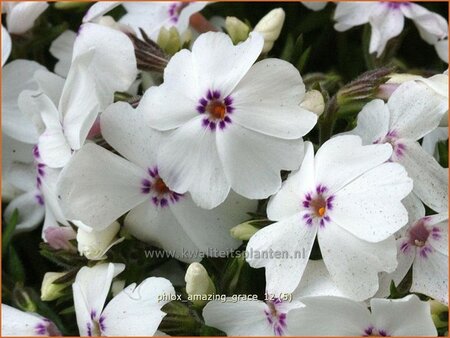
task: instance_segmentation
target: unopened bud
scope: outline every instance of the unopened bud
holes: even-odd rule
[[[248,221],[250,222],[245,222],[238,225],[230,229],[230,233],[233,238],[240,240],[248,240],[260,229],[256,227],[251,224],[252,221]]]
[[[61,272],[63,273],[51,272],[47,272],[44,276],[41,287],[41,300],[46,301],[51,301],[56,299],[62,296],[62,292],[67,286],[67,284],[55,284],[54,282],[58,279],[64,276],[67,273]]]
[[[171,27],[168,29],[163,26],[160,30],[157,40],[157,43],[161,48],[164,52],[170,55],[173,55],[179,51],[182,47],[182,43],[180,35],[178,31],[175,27]]]
[[[240,42],[244,41],[248,38],[250,31],[250,27],[236,17],[227,17],[225,21],[225,26],[226,30],[232,41],[235,45],[239,43]]]
[[[105,258],[105,254],[112,246],[120,242],[125,238],[120,238],[115,241],[116,236],[120,229],[120,226],[118,222],[114,222],[106,228],[102,230],[97,231],[84,225],[78,228],[77,234],[78,250],[80,254],[91,260],[101,260]],[[77,225],[80,225],[79,221]],[[76,224],[78,222],[73,222]]]
[[[300,105],[303,108],[314,113],[318,116],[319,116],[323,113],[325,108],[325,104],[323,96],[318,90],[311,90],[307,92],[306,93],[303,100]]]
[[[261,19],[255,27],[254,31],[262,34],[264,38],[264,45],[262,53],[266,53],[270,51],[273,47],[274,43],[278,38],[281,32],[284,23],[285,17],[285,13],[283,9],[279,8],[272,10]]]
[[[200,263],[195,262],[195,263],[190,264],[186,272],[185,277],[186,287],[186,291],[190,296],[196,295],[200,296],[214,294],[216,290],[215,291],[215,287],[206,270]],[[200,306],[205,304],[207,302],[204,300],[197,299],[196,301],[194,297],[193,303]]]
[[[69,241],[76,239],[76,234],[74,230],[70,227],[66,226],[54,226],[44,229],[44,238],[48,243],[50,247],[56,250],[64,250],[72,252],[76,252],[76,248]]]

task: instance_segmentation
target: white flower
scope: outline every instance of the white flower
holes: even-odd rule
[[[49,320],[35,313],[28,312],[24,312],[5,304],[1,304],[2,322],[2,336],[60,336],[61,334],[56,326]]]
[[[93,229],[81,223],[82,222],[73,221],[74,224],[78,226],[76,238],[78,245],[78,250],[80,254],[91,260],[101,260],[106,258],[105,254],[111,247],[123,241],[125,238],[115,238],[120,229],[120,225],[118,222],[114,222],[105,228],[100,230]]]
[[[60,168],[64,166],[76,150],[80,149],[84,142],[100,111],[113,102],[114,92],[127,90],[134,81],[137,71],[132,42],[122,33],[109,28],[94,24],[86,24],[81,27],[74,46],[73,58],[70,70],[61,93],[52,98],[42,91],[23,91],[19,97],[19,105],[22,111],[27,111],[28,116],[40,116],[41,120],[35,121],[39,136],[38,145],[43,163],[53,168]]]
[[[404,17],[412,19],[417,28],[422,38],[429,44],[434,45],[440,40],[448,36],[448,24],[445,18],[435,13],[431,12],[418,4],[406,2],[342,2],[337,4],[334,18],[337,22],[334,27],[338,31],[345,31],[355,26],[370,23],[372,29],[369,50],[370,53],[377,53],[377,58],[382,54],[388,41],[397,36],[402,32],[404,25]]]
[[[105,302],[110,289],[113,278],[123,271],[125,267],[123,264],[116,264],[111,263],[97,265],[91,268],[87,267],[81,268],[76,277],[73,287],[73,295],[76,315],[80,336],[153,336],[165,314],[161,309],[170,300],[162,299],[164,295],[168,297],[175,294],[173,287],[169,281],[163,278],[148,277],[138,286],[134,283],[126,287],[105,306]]]
[[[144,111],[151,127],[164,131],[170,131],[161,146],[158,157],[161,176],[170,188],[181,193],[189,191],[197,205],[206,208],[212,208],[224,201],[231,188],[240,195],[253,199],[264,198],[276,192],[281,184],[280,170],[298,168],[303,148],[302,136],[311,130],[316,122],[318,116],[299,107],[305,93],[305,88],[299,73],[290,63],[276,59],[266,59],[253,65],[261,52],[264,41],[260,34],[252,33],[247,41],[235,46],[226,34],[209,32],[201,35],[195,42],[191,51],[183,50],[173,56],[165,70],[163,84],[146,91],[138,108]]]
[[[397,240],[398,253],[397,258],[399,263],[397,268],[393,273],[383,276],[385,288],[379,291],[382,296],[388,292],[391,279],[397,285],[402,281],[412,266],[412,281],[411,292],[416,292],[424,294],[448,305],[448,213],[425,216],[425,211],[422,205],[415,213],[407,228],[401,230]]]
[[[292,327],[292,332],[297,335],[316,336],[404,336],[437,336],[437,332],[432,320],[429,303],[421,301],[416,295],[410,295],[400,299],[370,299],[370,312],[365,304],[352,301],[344,298],[332,297],[321,297],[301,298],[306,307],[293,310],[288,318],[288,325]]]
[[[147,127],[142,113],[124,102],[118,102],[107,109],[101,116],[101,125],[103,138],[126,159],[120,157],[94,144],[86,144],[73,158],[63,170],[60,178],[58,192],[61,204],[68,218],[78,220],[95,229],[103,229],[131,209],[125,219],[124,225],[135,237],[156,245],[176,254],[178,259],[189,262],[202,260],[198,253],[206,252],[210,249],[229,250],[236,248],[240,244],[229,235],[229,229],[247,219],[247,212],[256,210],[256,201],[250,201],[233,194],[218,208],[211,211],[202,209],[196,206],[188,194],[179,193],[169,189],[159,174],[159,164],[156,154],[161,138],[159,132]]]
[[[274,298],[266,301],[256,300],[240,300],[236,301],[230,296],[225,302],[217,301],[211,301],[203,308],[203,316],[206,325],[222,330],[229,336],[287,336],[295,334],[287,323],[287,319],[291,310],[303,307],[303,304],[297,300],[285,301],[279,298]]]
[[[391,161],[397,162],[403,165],[414,182],[414,193],[428,206],[438,212],[448,211],[448,179],[447,170],[441,167],[433,157],[424,151],[417,141],[435,129],[439,124],[444,113],[448,111],[448,103],[440,97],[429,87],[414,81],[403,83],[399,88],[397,88],[386,103],[381,100],[374,100],[368,103],[358,115],[357,127],[349,133],[361,136],[364,144],[383,143],[391,144],[394,149]]]
[[[448,37],[446,37],[446,38],[438,40],[434,45],[437,53],[438,55],[441,59],[442,60],[448,64]]]
[[[5,13],[6,11],[6,26],[9,32],[13,34],[22,34],[32,28],[36,19],[50,6],[46,2],[24,1],[22,2],[2,2],[2,8]]]
[[[309,257],[316,235],[324,261],[333,281],[342,292],[358,300],[363,300],[373,295],[378,289],[378,272],[383,271],[393,272],[397,264],[395,242],[392,235],[408,222],[407,211],[400,201],[412,190],[412,181],[402,166],[395,163],[385,163],[392,154],[392,147],[388,145],[361,146],[361,138],[349,135],[336,137],[328,141],[319,148],[315,157],[312,144],[307,141],[304,160],[299,171],[292,173],[283,184],[281,190],[270,199],[267,210],[268,219],[279,221],[262,229],[252,236],[247,246],[247,260],[253,268],[265,267],[267,287],[269,293],[279,290],[290,293],[298,286]],[[278,256],[268,256],[267,252],[280,252]],[[280,254],[287,251],[288,256]]]
[[[102,16],[117,6],[121,4],[125,7],[127,14],[121,18],[119,22],[128,25],[133,28],[137,35],[141,36],[139,28],[143,29],[149,37],[156,41],[161,28],[167,28],[176,27],[178,31],[182,34],[186,31],[189,26],[189,20],[192,15],[202,10],[208,3],[199,1],[186,3],[174,1],[164,2],[119,2],[99,1],[91,7],[83,18],[83,22],[94,22]]]
[[[12,46],[11,38],[7,30],[2,26],[1,27],[2,31],[1,32],[2,55],[1,57],[2,67],[8,59],[11,52]]]
[[[284,23],[285,17],[285,11],[281,8],[277,8],[272,10],[267,14],[258,22],[253,31],[262,34],[264,41],[264,45],[261,53],[266,53],[270,51],[273,47],[274,43],[278,38],[281,32]]]

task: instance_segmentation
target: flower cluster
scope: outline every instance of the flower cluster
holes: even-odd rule
[[[412,335],[435,336],[448,330],[448,195],[448,75],[443,62],[448,62],[448,23],[442,16],[418,4],[382,2],[302,3],[316,14],[297,4],[272,9],[252,27],[249,20],[221,16],[220,4],[203,2],[102,2],[93,3],[41,2],[4,3],[6,27],[2,27],[2,189],[4,206],[3,257],[4,261],[2,335],[152,336],[157,335],[202,335],[263,336],[304,335],[397,336]],[[303,25],[296,41],[288,9],[329,23],[339,37],[352,27],[367,24],[362,35],[367,72],[350,63],[352,77],[306,67],[319,46],[307,38],[309,29]],[[405,17],[411,19],[425,42],[435,47],[438,55],[425,71],[405,75],[409,62],[396,59]],[[76,33],[60,22],[69,11],[76,19]],[[32,285],[41,284],[40,299]],[[38,45],[42,53],[27,53]],[[24,272],[37,270],[31,279]],[[401,72],[390,67],[401,63]]]

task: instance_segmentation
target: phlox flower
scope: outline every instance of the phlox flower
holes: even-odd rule
[[[382,54],[388,41],[397,36],[402,32],[404,25],[404,17],[412,19],[422,37],[428,44],[435,45],[439,40],[448,37],[448,24],[445,18],[417,4],[408,2],[394,2],[384,1],[382,2],[344,2],[338,3],[335,11],[334,18],[336,22],[335,27],[337,31],[345,31],[353,27],[369,23],[371,27],[371,35],[369,49],[370,53],[376,53],[378,58]]]
[[[390,97],[387,103],[380,100],[373,100],[364,106],[357,119],[357,127],[348,133],[359,135],[362,139],[364,144],[380,144],[384,143],[391,144],[394,150],[390,160],[402,164],[414,182],[414,192],[424,203],[435,211],[440,212],[448,211],[448,179],[447,170],[441,167],[437,161],[421,147],[417,141],[435,129],[441,121],[443,116],[448,110],[448,103],[438,95],[429,87],[414,81],[409,81],[399,86]]]
[[[300,308],[304,305],[296,300],[288,301],[284,301],[280,298],[274,298],[266,301],[258,300],[244,300],[234,301],[230,296],[225,302],[217,301],[211,301],[207,303],[203,310],[203,316],[206,325],[222,330],[229,336],[287,336],[296,334],[290,328],[287,323],[287,319],[290,311],[294,309]]]
[[[56,102],[42,92],[25,91],[20,94],[19,101],[30,116],[40,116],[41,120],[35,121],[39,135],[38,146],[43,163],[53,168],[62,168],[71,157],[73,152],[79,149],[83,144],[100,111],[113,102],[115,91],[128,89],[136,77],[137,71],[133,47],[130,40],[122,33],[109,28],[94,24],[86,24],[81,27],[80,32],[75,42],[72,62],[70,70],[59,98]]]
[[[61,336],[60,332],[53,322],[35,313],[21,311],[15,308],[5,304],[1,304],[2,322],[2,336]]]
[[[150,277],[146,279],[138,286],[134,283],[129,285],[114,297],[104,306],[114,277],[123,271],[125,266],[121,264],[108,263],[110,264],[100,264],[93,267],[84,267],[78,272],[72,287],[76,315],[80,336],[153,336],[162,320],[166,314],[160,310],[169,301],[158,299],[164,295],[168,297],[175,294],[175,290],[169,281],[163,278]]]
[[[317,116],[299,106],[305,94],[305,87],[298,71],[289,63],[276,59],[265,59],[253,65],[260,54],[264,43],[263,37],[253,32],[246,41],[234,46],[227,34],[209,32],[198,37],[190,51],[183,49],[172,57],[164,72],[164,83],[158,87],[153,87],[146,91],[138,108],[145,113],[150,126],[166,133],[158,154],[159,170],[161,176],[170,188],[181,193],[190,192],[195,202],[201,207],[212,208],[223,202],[231,189],[243,196],[254,199],[264,198],[276,192],[281,184],[280,170],[290,170],[298,168],[303,148],[302,136],[311,130],[317,121]]]
[[[110,106],[101,116],[101,128],[104,139],[126,159],[120,157],[105,149],[93,144],[85,144],[62,171],[58,191],[61,205],[68,219],[78,220],[95,229],[102,229],[130,210],[124,221],[126,228],[137,238],[176,253],[178,259],[185,261],[197,261],[202,258],[195,253],[205,252],[209,249],[228,250],[235,248],[240,244],[229,235],[230,228],[249,218],[246,213],[256,210],[256,201],[250,201],[233,194],[220,206],[213,210],[205,210],[196,206],[189,194],[176,192],[169,188],[159,174],[159,161],[155,153],[160,146],[160,133],[146,126],[144,117],[140,111],[132,109],[129,104],[121,102]],[[191,252],[193,256],[188,257],[182,252]]]
[[[307,141],[303,162],[299,170],[292,173],[283,184],[280,191],[270,199],[267,209],[268,218],[277,222],[260,230],[249,239],[246,259],[253,268],[265,267],[267,287],[269,293],[279,290],[292,293],[299,284],[308,261],[315,238],[317,237],[324,262],[335,285],[345,294],[357,300],[363,300],[373,295],[378,289],[378,272],[385,271],[392,272],[397,265],[395,241],[392,235],[408,222],[407,212],[401,201],[412,190],[412,182],[401,165],[394,163],[386,163],[392,154],[392,147],[388,145],[377,145],[363,146],[360,138],[353,136],[339,136],[328,141],[321,146],[314,157],[313,145]],[[278,256],[269,257],[263,252],[288,252],[288,257]]]
[[[429,302],[422,301],[415,295],[410,295],[400,299],[380,299],[374,298],[370,300],[370,312],[365,303],[359,303],[348,299],[336,297],[309,297],[300,299],[306,307],[293,310],[288,319],[288,324],[296,335],[315,336],[414,336],[436,336],[437,332],[431,317]]]
[[[156,41],[161,28],[169,28],[174,27],[178,30],[180,34],[184,33],[189,27],[189,20],[192,15],[202,10],[208,3],[203,1],[183,2],[176,1],[160,2],[116,2],[102,1],[96,3],[91,7],[83,18],[83,22],[94,22],[121,3],[127,12],[118,22],[128,25],[135,31],[138,36],[141,36],[139,29],[143,29],[146,34],[151,38]]]
[[[383,275],[380,284],[380,290],[378,294],[383,295],[389,294],[389,288],[392,280],[397,286],[403,279],[412,266],[412,283],[410,291],[424,294],[437,300],[442,303],[448,304],[448,212],[433,215],[425,216],[425,210],[422,206],[417,208],[411,216],[408,226],[400,230],[396,237],[398,252],[397,256],[398,266],[393,273]]]

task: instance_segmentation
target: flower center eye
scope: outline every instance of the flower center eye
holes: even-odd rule
[[[161,178],[157,178],[153,184],[153,189],[159,194],[164,194],[170,191],[170,190]]]
[[[326,206],[327,202],[326,201],[322,196],[317,196],[316,198],[311,201],[311,206],[314,212],[317,217],[323,217],[326,212]]]
[[[223,120],[227,112],[225,104],[219,101],[211,101],[208,105],[206,109],[210,116],[216,119],[218,119]]]
[[[409,230],[410,243],[418,247],[424,247],[426,243],[430,234],[430,232],[425,226],[425,220],[421,218],[415,225],[411,227],[410,232]]]

